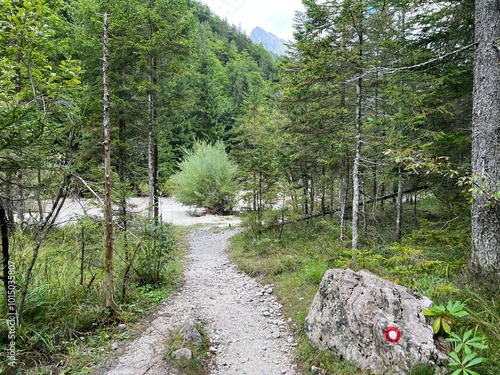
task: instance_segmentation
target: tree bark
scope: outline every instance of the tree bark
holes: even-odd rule
[[[109,58],[108,47],[108,33],[109,23],[108,14],[104,14],[103,62],[104,110],[103,118],[104,138],[104,155],[105,193],[104,216],[106,232],[105,247],[106,288],[106,307],[112,315],[115,309],[114,298],[114,285],[113,262],[113,236],[112,207],[111,194],[112,190],[111,183],[111,160],[110,156],[111,152],[110,127],[110,98],[108,76],[108,62]]]
[[[149,197],[149,215],[151,219],[155,218],[154,214],[156,201],[155,192],[154,186],[155,186],[154,156],[155,142],[154,126],[153,103],[153,94],[151,91],[148,95],[148,175]]]
[[[8,276],[10,255],[9,250],[9,245],[8,228],[6,211],[4,207],[0,204],[0,228],[2,251],[2,278],[4,285],[5,291],[5,295],[7,299],[6,304],[8,307],[8,298],[9,294],[8,285]]]
[[[123,117],[118,120],[118,127],[119,125],[118,133],[119,141],[120,139],[118,150],[118,174],[120,185],[122,191],[120,195],[120,204],[121,228],[122,232],[127,230],[127,209],[126,186],[126,163],[127,156],[126,145],[126,121]]]
[[[148,174],[149,196],[149,216],[156,224],[158,221],[159,213],[158,200],[159,196],[158,179],[158,149],[155,123],[156,121],[155,96],[154,92],[157,82],[156,74],[157,64],[156,58],[153,54],[153,50],[149,52],[148,61],[149,76],[148,78],[150,86],[148,94]],[[149,39],[152,40],[154,31],[153,21],[149,17]],[[154,5],[154,1],[150,1],[149,5],[150,11],[153,11]]]
[[[400,163],[398,166],[398,187],[397,191],[396,212],[396,240],[400,243],[402,236],[402,228],[403,206],[403,186],[402,171],[402,167]]]
[[[473,190],[472,218],[472,262],[481,268],[499,270],[500,266],[500,202],[492,196],[499,188],[500,176],[500,29],[500,0],[476,0],[475,13],[475,37],[476,47],[474,59],[474,79],[472,129],[472,173],[476,189]]]
[[[361,134],[362,112],[362,78],[357,78],[356,90],[357,98],[356,107],[355,130],[355,142],[356,148],[353,166],[353,188],[352,211],[352,248],[357,249],[359,246],[359,213],[360,191],[360,168],[362,144]],[[362,35],[360,35],[359,40],[360,46],[362,45],[363,41]],[[360,56],[362,56],[362,52],[360,52]]]
[[[340,236],[339,240],[342,245],[344,242],[345,227],[346,227],[345,223],[346,219],[346,211],[348,191],[348,180],[346,175],[343,175],[339,180],[339,198],[340,220]]]

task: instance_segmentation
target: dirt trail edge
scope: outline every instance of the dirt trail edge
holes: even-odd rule
[[[241,272],[229,261],[225,251],[228,244],[227,240],[239,230],[235,229],[222,231],[206,228],[194,230],[190,235],[190,250],[187,256],[190,261],[186,267],[184,284],[157,312],[142,334],[127,345],[122,354],[105,365],[97,374],[102,375],[142,375],[179,374],[176,370],[171,369],[164,359],[165,351],[165,344],[169,331],[188,321],[202,322],[210,333],[212,345],[215,349],[215,365],[209,374],[216,375],[242,374],[255,375],[292,375],[297,374],[292,362],[295,344],[287,324],[280,313],[281,307],[272,294],[272,286],[262,286],[253,279]]]

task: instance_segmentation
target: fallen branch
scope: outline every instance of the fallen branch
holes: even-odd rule
[[[74,173],[70,175],[82,183],[94,196],[102,207],[104,205],[104,201],[102,199],[88,184],[85,180],[78,175]]]
[[[472,43],[453,51],[418,64],[396,68],[379,67],[375,67],[368,70],[362,74],[346,81],[351,82],[355,81],[360,78],[363,78],[372,74],[382,73],[389,74],[393,74],[399,72],[413,70],[417,70],[441,61],[449,57],[460,53],[471,48],[475,47],[478,43]]]
[[[329,210],[325,211],[315,214],[300,218],[292,220],[276,223],[268,227],[273,227],[296,223],[309,220],[323,216],[330,215],[338,213],[340,210],[339,208],[337,209]],[[366,205],[378,202],[397,197],[398,193],[395,193],[387,195],[381,197],[377,197],[369,200],[363,203],[360,203],[360,206]],[[420,186],[416,187],[403,191],[403,194],[407,194],[427,189],[430,187],[427,185],[425,186]],[[352,209],[352,206],[344,208],[347,210]]]

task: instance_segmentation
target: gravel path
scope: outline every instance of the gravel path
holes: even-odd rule
[[[252,375],[292,375],[297,374],[292,363],[295,344],[289,328],[280,313],[281,307],[274,297],[272,285],[262,286],[253,279],[241,272],[229,261],[225,252],[228,238],[237,233],[237,229],[221,231],[206,228],[191,232],[190,239],[189,265],[186,267],[184,284],[171,299],[162,305],[142,334],[126,347],[120,357],[109,362],[98,374],[103,375],[144,375],[177,374],[176,370],[170,369],[164,359],[166,339],[169,331],[188,321],[202,322],[210,334],[215,357],[214,367],[209,374],[216,375],[245,374]]]

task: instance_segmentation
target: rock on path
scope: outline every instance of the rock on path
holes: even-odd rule
[[[292,361],[295,345],[287,324],[280,313],[281,307],[274,297],[272,285],[262,286],[253,279],[238,270],[229,261],[225,252],[228,238],[235,234],[238,230],[229,230],[216,233],[209,229],[194,230],[190,235],[190,251],[188,257],[190,262],[185,271],[185,284],[157,312],[154,318],[141,335],[128,345],[121,356],[111,361],[97,373],[101,375],[143,375],[178,374],[175,370],[169,369],[164,357],[166,340],[170,330],[189,321],[201,321],[210,333],[215,359],[215,366],[209,374],[216,375],[246,374],[251,375],[296,375]]]

